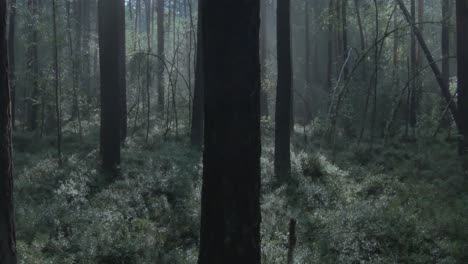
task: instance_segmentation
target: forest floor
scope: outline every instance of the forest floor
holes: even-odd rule
[[[339,141],[333,161],[329,149],[319,146],[318,141],[306,142],[298,130],[293,141],[292,164],[292,178],[288,186],[276,187],[273,175],[272,129],[267,126],[264,130],[262,164],[262,262],[266,264],[286,263],[289,219],[296,219],[298,240],[294,263],[468,263],[468,179],[456,154],[455,144],[442,141],[422,141],[404,144],[388,144],[384,147],[377,144],[371,151],[366,147]],[[110,182],[102,182],[98,164],[98,128],[88,130],[86,140],[80,141],[78,136],[69,132],[64,133],[64,164],[59,168],[55,156],[54,138],[40,138],[24,133],[16,133],[14,138],[15,160],[15,192],[20,263],[196,263],[198,248],[199,216],[202,165],[200,153],[191,150],[186,139],[166,138],[156,135],[147,142],[137,136],[127,142],[122,152],[121,176]]]

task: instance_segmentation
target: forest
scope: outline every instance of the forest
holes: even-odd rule
[[[0,0],[0,264],[73,264],[78,263],[125,264],[468,264],[468,0]]]

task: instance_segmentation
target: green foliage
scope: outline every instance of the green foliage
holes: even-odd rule
[[[285,263],[287,254],[288,223],[291,218],[298,220],[295,263],[465,263],[468,257],[465,249],[468,244],[468,210],[467,179],[453,150],[455,146],[443,142],[400,144],[388,143],[385,147],[378,146],[371,150],[366,146],[351,145],[348,150],[337,153],[335,163],[329,160],[326,153],[314,150],[314,144],[300,147],[309,151],[292,151],[292,177],[288,185],[277,187],[273,170],[274,150],[271,146],[271,138],[267,132],[261,160],[262,180],[262,263]],[[47,139],[38,141],[36,145],[29,146],[25,143],[30,135],[16,135],[16,201],[18,228],[18,249],[21,263],[196,263],[198,251],[199,213],[201,186],[201,168],[200,155],[186,147],[187,142],[166,140],[156,136],[148,144],[139,138],[128,140],[123,151],[122,176],[109,183],[102,183],[98,163],[98,152],[89,144],[76,149],[80,142],[72,137],[66,141],[65,153],[70,153],[60,169],[52,153],[53,147]],[[264,126],[269,127],[269,121],[265,119]]]

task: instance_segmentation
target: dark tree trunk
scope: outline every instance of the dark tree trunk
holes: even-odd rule
[[[157,110],[160,115],[164,116],[165,103],[165,99],[164,74],[164,65],[163,61],[165,60],[165,37],[164,20],[165,0],[157,0],[157,51],[159,59],[158,60],[157,78],[158,96],[158,106]]]
[[[267,16],[268,4],[267,0],[261,0],[261,34],[261,40],[260,38],[261,44],[260,52],[261,58],[261,71],[262,85],[260,102],[261,102],[261,117],[269,117],[268,100],[268,94],[266,90],[267,71],[268,55],[267,31],[268,27],[267,26]]]
[[[84,89],[82,85],[82,70],[83,72],[82,63],[82,32],[83,34],[82,25],[82,6],[85,0],[74,0],[73,5],[74,27],[75,37],[74,41],[75,45],[75,50],[73,60],[73,81],[72,85],[77,85],[82,92]],[[80,115],[79,110],[79,95],[77,92],[73,99],[71,109],[71,118],[72,120],[76,118]]]
[[[355,9],[356,13],[359,31],[361,49],[361,53],[366,51],[366,40],[361,15],[361,9],[360,5],[359,0],[354,0]],[[362,77],[364,82],[366,81],[367,77],[367,65],[366,60],[364,60],[362,70]]]
[[[16,0],[11,0],[10,3],[9,32],[8,30],[9,65],[9,76],[11,95],[11,100],[12,108],[11,106],[12,116],[12,129],[15,129],[15,123],[16,117],[15,119],[16,107],[16,79],[15,72],[16,68],[15,57],[15,41],[16,19]]]
[[[460,147],[460,154],[466,154],[468,147],[468,2],[465,0],[457,0],[456,3],[457,31],[457,49],[458,83],[458,106],[462,140]]]
[[[442,74],[429,49],[421,33],[418,28],[414,23],[414,19],[409,12],[404,3],[403,0],[396,0],[402,11],[407,21],[411,26],[413,30],[413,32],[417,39],[433,72],[445,100],[451,113],[456,125],[459,132],[463,134],[463,130],[461,122],[459,115],[459,110],[457,107],[456,103],[452,100],[452,96],[448,86],[446,86],[442,77]],[[466,39],[466,35],[461,35],[464,36]]]
[[[348,31],[347,12],[348,0],[342,0],[341,7],[341,17],[342,27],[341,31],[342,35],[343,55],[343,59],[342,57],[344,67],[343,76],[344,81],[348,80],[349,71],[348,67],[345,62],[347,58],[346,57],[348,53]]]
[[[308,91],[310,89],[311,81],[312,83],[311,76],[311,70],[310,68],[311,64],[310,57],[311,59],[310,44],[310,31],[309,27],[310,23],[309,18],[309,3],[307,0],[305,3],[305,11],[304,9],[305,15],[304,19],[305,31],[305,83],[306,81],[305,87]]]
[[[125,4],[123,0],[113,0],[118,2],[118,7],[116,20],[116,25],[118,29],[118,68],[119,73],[118,76],[118,84],[120,95],[120,104],[121,106],[120,111],[121,115],[120,126],[120,135],[121,143],[124,143],[127,136],[128,127],[127,126],[127,100],[126,77],[126,51],[125,28]]]
[[[11,110],[11,102],[8,69],[7,27],[6,23],[7,13],[7,0],[0,0],[0,91],[0,263],[5,264],[12,264],[16,263],[16,256],[15,215],[13,205],[13,186],[12,163],[12,143]]]
[[[292,102],[292,63],[291,59],[290,28],[290,0],[279,0],[277,8],[277,46],[278,74],[275,121],[275,157],[274,159],[275,173],[279,180],[282,182],[289,177],[291,169],[290,158],[290,145]]]
[[[201,25],[202,13],[203,0],[199,0],[198,9],[197,44],[197,48],[195,74],[195,81],[192,116],[191,131],[191,143],[193,147],[201,148],[203,143],[203,132],[204,98],[204,87],[203,54],[202,29]]]
[[[82,33],[82,52],[81,56],[83,57],[83,71],[81,76],[82,80],[81,79],[81,84],[87,95],[90,96],[93,94],[91,88],[91,70],[90,72],[91,66],[90,44],[91,26],[91,19],[90,15],[91,11],[90,4],[91,0],[83,0],[81,10],[82,16],[81,20],[82,26],[81,25]]]
[[[416,39],[413,27],[410,36],[411,39],[410,44],[410,51],[411,73],[413,80],[411,81],[410,92],[409,110],[408,117],[409,124],[411,128],[413,137],[415,136],[416,117],[417,89],[417,82],[416,78],[417,70],[417,52]],[[416,5],[415,0],[411,0],[411,7],[410,5],[411,12],[411,16],[414,22],[416,21]]]
[[[449,60],[450,52],[450,18],[451,16],[450,11],[451,7],[450,0],[442,0],[442,26],[441,39],[442,61],[442,77],[445,84],[448,88],[450,85],[450,58]],[[446,116],[443,117],[443,123],[445,128],[450,128],[450,118]],[[445,111],[446,105],[442,98],[441,101],[440,110],[443,115],[445,115]]]
[[[201,236],[199,264],[260,264],[261,255],[260,240],[260,156],[261,152],[260,131],[260,70],[259,47],[259,0],[234,1],[230,0],[205,0],[203,4],[202,34],[203,38],[205,88],[205,141],[201,221]]]
[[[333,17],[334,11],[333,13],[334,7],[334,0],[330,0],[329,2],[328,13],[328,34],[327,38],[328,42],[327,55],[328,55],[327,64],[327,70],[326,91],[331,93],[332,89],[333,68],[334,60],[333,62],[334,38],[334,24]]]
[[[59,51],[57,36],[57,18],[56,1],[52,0],[52,5],[53,27],[53,35],[54,49],[53,53],[54,61],[54,80],[55,102],[55,107],[57,135],[57,148],[58,164],[61,165],[62,163],[62,152],[61,148],[62,138],[61,117],[61,113],[60,109],[61,105],[59,82],[60,78],[59,59]]]
[[[28,104],[28,127],[30,131],[35,131],[38,126],[38,117],[40,93],[39,80],[39,71],[38,48],[38,32],[37,28],[38,12],[38,5],[37,0],[28,0],[28,8],[30,11],[30,23],[31,29],[30,36],[30,43],[28,46],[28,60],[27,64],[29,73],[31,74],[32,83],[32,87],[31,98]]]
[[[120,162],[120,149],[122,126],[122,111],[123,105],[121,75],[125,75],[122,64],[122,53],[121,48],[123,44],[119,42],[123,41],[121,30],[121,22],[124,8],[124,4],[123,0],[99,0],[98,5],[99,45],[101,84],[101,145],[102,167],[105,172],[116,173]]]

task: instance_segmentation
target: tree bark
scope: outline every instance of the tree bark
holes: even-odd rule
[[[101,82],[101,149],[102,167],[104,171],[116,175],[120,161],[120,155],[122,108],[121,95],[122,88],[120,75],[126,73],[122,71],[123,67],[118,64],[122,63],[121,44],[119,42],[123,40],[119,31],[121,29],[119,20],[123,19],[120,12],[123,8],[124,3],[123,0],[99,0],[98,5],[98,22],[100,66]]]
[[[27,50],[28,56],[28,60],[27,64],[29,73],[31,74],[32,84],[32,88],[31,97],[28,101],[28,127],[30,131],[35,131],[38,127],[38,121],[39,101],[40,97],[39,76],[39,70],[38,47],[38,32],[37,28],[38,12],[38,5],[37,0],[27,0],[28,8],[30,12],[30,22],[31,30],[29,38],[30,38],[30,43]]]
[[[344,67],[343,74],[343,79],[345,82],[348,78],[349,70],[347,64],[345,64],[346,58],[347,53],[348,55],[348,29],[347,16],[347,12],[348,0],[342,0],[341,7],[342,31],[341,29],[342,36],[343,52],[343,56],[342,58]]]
[[[164,75],[164,65],[163,61],[165,60],[165,37],[164,20],[165,0],[157,0],[157,51],[159,59],[157,72],[158,92],[158,113],[162,116],[164,116],[165,104],[165,98]]]
[[[328,34],[327,38],[328,42],[328,48],[327,74],[326,87],[326,91],[330,92],[332,91],[332,87],[333,81],[332,82],[333,74],[333,54],[334,46],[333,48],[334,40],[334,24],[333,20],[334,0],[330,0],[329,2],[328,13]]]
[[[55,106],[57,138],[57,148],[58,164],[61,165],[62,163],[62,152],[61,148],[62,140],[61,119],[61,115],[60,108],[61,107],[60,100],[61,102],[60,96],[59,83],[60,79],[59,58],[59,54],[58,49],[59,51],[57,36],[57,32],[56,1],[52,0],[52,5],[53,27],[53,33],[54,49],[53,53],[54,61],[54,79],[55,101]]]
[[[291,34],[290,29],[290,0],[279,0],[277,8],[277,47],[278,73],[275,120],[275,155],[274,159],[275,173],[276,177],[282,182],[289,178],[291,170],[290,155],[290,145],[292,105],[292,71],[291,48],[290,38]]]
[[[16,110],[16,79],[15,72],[16,68],[15,55],[15,42],[16,20],[16,0],[11,0],[10,3],[9,29],[8,33],[9,65],[9,76],[11,95],[11,100],[12,108],[11,106],[12,116],[12,129],[15,130]]]
[[[262,80],[261,99],[260,97],[261,103],[261,117],[269,117],[268,98],[268,94],[266,90],[267,70],[268,57],[268,53],[267,30],[268,30],[267,23],[268,4],[267,0],[261,0],[261,39],[260,37],[261,45],[260,51],[261,61],[261,74]]]
[[[127,137],[128,131],[128,127],[127,120],[128,122],[127,111],[128,110],[127,103],[126,73],[126,40],[125,33],[126,29],[125,24],[125,0],[113,0],[118,2],[116,18],[116,22],[118,38],[118,72],[119,70],[118,79],[118,83],[120,98],[119,97],[120,107],[120,138],[121,144],[124,144]]]
[[[201,220],[201,235],[199,264],[260,264],[261,255],[260,240],[260,156],[261,152],[260,133],[260,80],[259,35],[260,20],[259,15],[260,4],[258,0],[233,1],[229,0],[205,0],[203,4],[202,34],[203,39],[205,90],[205,141]]]
[[[192,113],[191,140],[191,145],[197,148],[201,148],[203,144],[203,127],[204,119],[203,121],[204,109],[204,85],[203,54],[203,46],[201,21],[203,16],[202,12],[203,0],[199,0],[198,9],[197,44],[196,58],[195,79],[194,95],[192,107],[193,107]]]
[[[450,11],[451,7],[450,0],[442,0],[442,26],[441,39],[442,61],[442,77],[446,86],[450,88],[450,58],[449,60],[450,52],[450,18],[451,16]],[[446,104],[441,99],[440,110],[442,115],[444,115],[442,118],[444,127],[450,129],[450,118],[445,115]]]
[[[7,13],[7,0],[0,0],[0,91],[0,263],[5,264],[15,264],[17,260],[16,247],[15,222],[15,216],[13,204],[13,186],[12,163],[12,143],[11,110],[11,104],[10,87],[8,69],[7,25],[6,23]]]
[[[457,0],[456,3],[457,36],[457,56],[458,78],[458,101],[459,119],[461,135],[460,154],[466,154],[468,150],[468,29],[468,2],[465,0]]]

